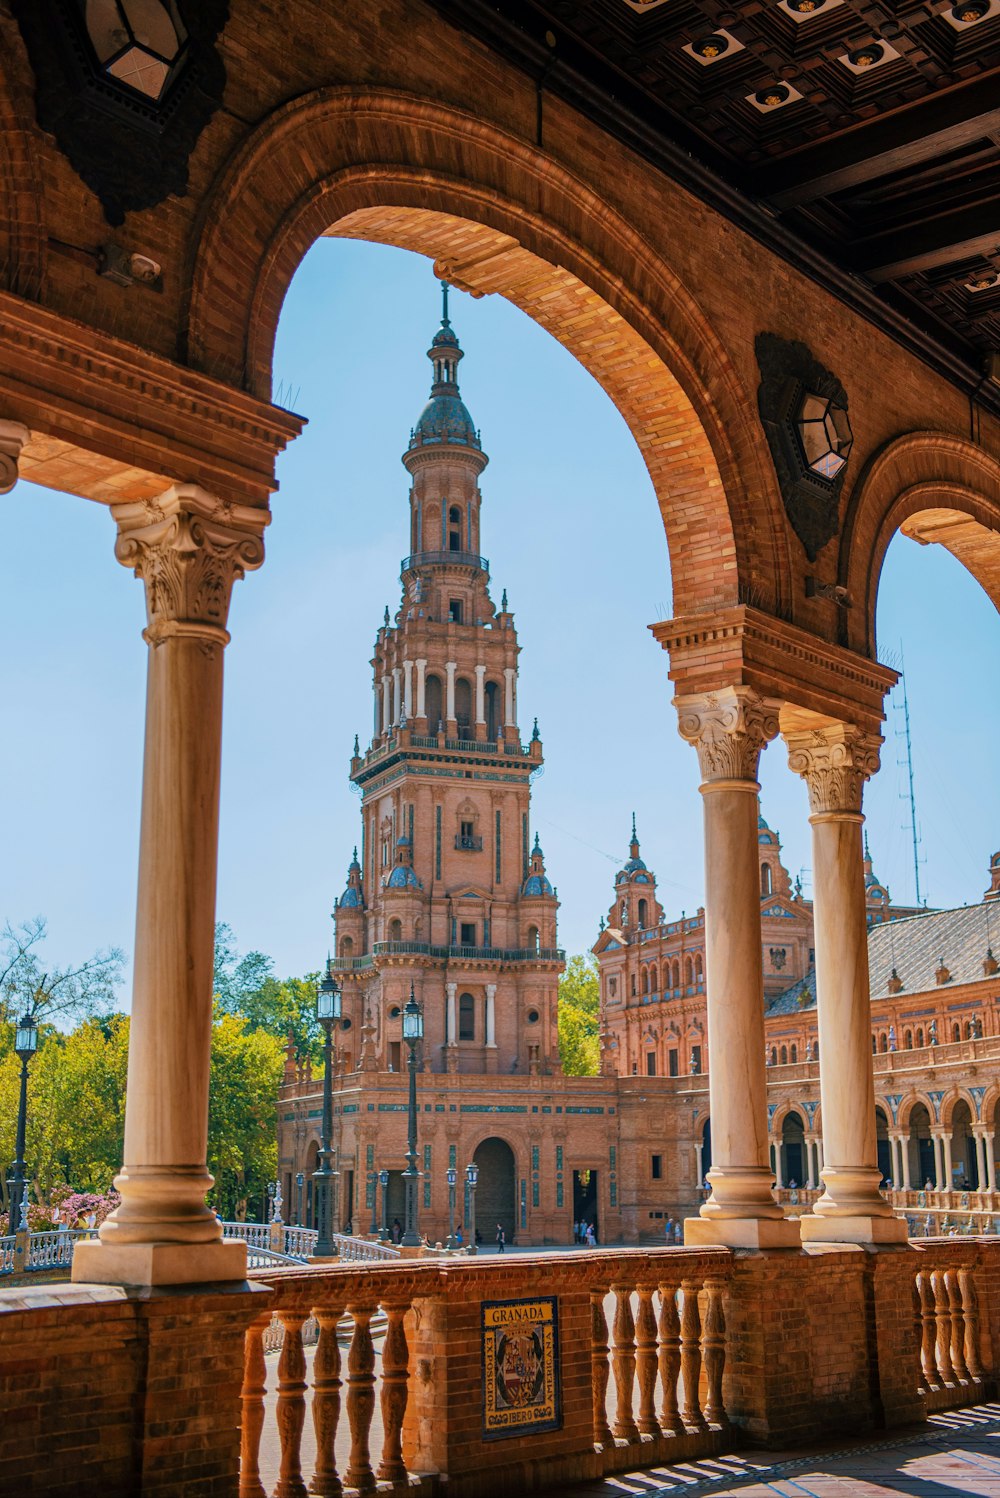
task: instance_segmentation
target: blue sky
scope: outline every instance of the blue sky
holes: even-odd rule
[[[370,650],[384,607],[397,605],[399,560],[407,551],[407,475],[398,460],[429,388],[426,349],[439,317],[439,293],[427,260],[385,247],[323,239],[305,259],[286,300],[275,359],[275,384],[310,424],[281,461],[266,564],[235,588],[227,672],[218,914],[232,926],[241,948],[268,951],[282,974],[315,969],[331,944],[330,912],[361,824],[346,772],[354,734],[371,734]],[[483,542],[496,598],[506,586],[522,646],[519,698],[523,734],[538,715],[547,761],[534,789],[534,819],[561,902],[561,941],[572,952],[591,944],[607,906],[635,808],[643,851],[670,914],[702,901],[701,813],[696,756],[677,736],[665,657],[645,626],[671,613],[667,549],[650,482],[630,433],[603,391],[556,342],[503,300],[452,295],[452,319],[463,345],[462,390],[492,460],[483,477]],[[2,500],[4,544],[0,561],[0,635],[5,640],[0,770],[6,791],[0,917],[48,916],[51,962],[74,960],[105,944],[132,948],[145,680],[142,589],[113,558],[113,522],[101,506],[24,484]],[[1000,843],[1000,784],[995,769],[1000,720],[996,686],[1000,620],[983,592],[946,553],[896,538],[889,551],[879,602],[880,651],[905,651],[922,847],[922,893],[939,906],[979,899],[989,855]],[[869,830],[877,871],[900,901],[914,898],[899,713],[890,710],[882,772],[867,794]],[[777,744],[762,757],[763,806],[794,874],[810,865],[807,798]]]

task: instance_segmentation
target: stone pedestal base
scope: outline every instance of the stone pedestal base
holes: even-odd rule
[[[210,1285],[246,1280],[247,1244],[241,1240],[219,1240],[202,1244],[166,1243],[106,1244],[100,1240],[83,1240],[75,1248],[72,1267],[72,1281],[79,1283],[132,1286]]]
[[[801,1217],[798,1221],[802,1241],[812,1243],[878,1244],[907,1243],[908,1229],[904,1219],[894,1216],[870,1215],[830,1216],[811,1213]]]
[[[748,1249],[800,1249],[799,1221],[785,1218],[746,1218],[697,1217],[684,1220],[684,1246],[717,1246]]]

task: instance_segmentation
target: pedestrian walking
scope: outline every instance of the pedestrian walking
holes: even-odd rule
[[[498,1252],[502,1254],[505,1252],[505,1234],[503,1226],[498,1223],[497,1226],[496,1240]]]

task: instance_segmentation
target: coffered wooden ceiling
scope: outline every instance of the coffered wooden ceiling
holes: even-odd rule
[[[876,0],[482,0],[431,0],[453,23],[473,33],[534,76],[541,92],[560,95],[832,288],[993,404],[1000,398],[1000,384],[982,380],[989,356],[1000,349],[1000,0]]]

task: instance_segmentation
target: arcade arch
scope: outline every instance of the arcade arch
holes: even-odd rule
[[[473,1153],[473,1160],[479,1171],[476,1198],[477,1226],[485,1244],[494,1242],[498,1224],[503,1227],[507,1244],[514,1243],[516,1236],[516,1163],[513,1148],[504,1140],[493,1135],[480,1142]]]

